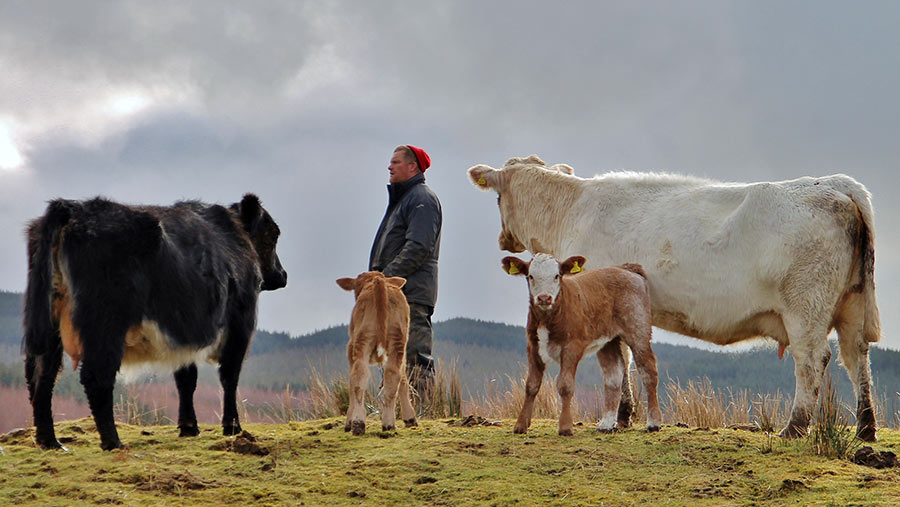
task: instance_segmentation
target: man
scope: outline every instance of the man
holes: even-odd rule
[[[388,189],[389,204],[374,241],[370,256],[369,269],[380,271],[386,276],[399,276],[407,279],[403,289],[410,307],[410,326],[406,352],[407,370],[420,396],[427,396],[434,374],[434,362],[431,354],[433,334],[431,319],[437,298],[438,280],[438,261],[442,219],[441,205],[436,195],[425,183],[424,173],[431,165],[430,157],[423,149],[409,145],[395,147],[388,169],[390,174]]]

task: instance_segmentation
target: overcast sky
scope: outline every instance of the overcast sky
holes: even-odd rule
[[[509,157],[536,153],[549,163],[568,162],[581,177],[618,169],[641,171],[664,170],[730,181],[782,180],[806,175],[849,174],[870,188],[876,213],[876,278],[884,332],[882,345],[900,349],[900,320],[895,309],[900,293],[898,166],[900,159],[900,2],[759,1],[599,2],[347,2],[17,1],[0,2],[0,290],[24,291],[26,281],[24,223],[42,213],[48,199],[104,196],[125,202],[166,204],[185,198],[230,204],[252,190],[281,225],[280,257],[290,276],[288,289],[262,294],[259,327],[298,335],[348,321],[353,300],[333,280],[365,271],[371,242],[386,206],[387,163],[396,144],[425,147],[434,161],[425,178],[443,202],[444,220],[436,321],[463,316],[523,325],[527,308],[525,283],[500,271],[499,216],[494,197],[469,185],[465,169],[482,162],[498,168]]]

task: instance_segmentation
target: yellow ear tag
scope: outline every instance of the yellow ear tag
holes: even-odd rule
[[[510,264],[508,271],[507,270],[508,274],[513,275],[517,274],[520,272],[517,268],[515,264]]]
[[[578,273],[583,271],[583,267],[582,269],[578,264],[578,261],[574,261],[574,266],[570,269],[570,274],[573,274]]]
[[[486,184],[486,180],[482,177],[480,177],[477,182],[479,186],[485,186]]]

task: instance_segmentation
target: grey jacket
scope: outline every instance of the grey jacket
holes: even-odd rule
[[[442,220],[441,204],[436,195],[425,183],[424,174],[420,173],[403,183],[388,184],[389,202],[387,210],[376,235],[370,255],[369,269],[383,272],[387,276],[399,276],[407,279],[403,290],[409,302],[432,306],[436,303],[438,287],[438,261]]]

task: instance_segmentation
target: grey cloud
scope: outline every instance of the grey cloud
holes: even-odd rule
[[[435,162],[426,177],[443,202],[444,222],[438,319],[463,316],[524,323],[526,289],[499,269],[499,218],[493,194],[479,192],[466,181],[465,169],[480,162],[500,166],[507,157],[537,153],[549,162],[569,162],[582,177],[613,169],[677,171],[724,180],[778,180],[810,174],[849,173],[870,187],[876,208],[878,281],[886,344],[900,348],[900,323],[887,309],[899,298],[900,266],[890,253],[900,246],[896,226],[900,208],[889,193],[900,181],[893,170],[900,150],[898,35],[892,24],[900,8],[890,4],[733,2],[567,3],[520,2],[401,2],[163,2],[21,2],[0,4],[0,63],[0,110],[37,130],[28,140],[28,170],[0,175],[0,289],[24,290],[24,243],[20,234],[26,220],[41,213],[47,198],[104,195],[124,201],[166,203],[189,197],[229,204],[248,191],[256,191],[283,229],[280,254],[290,274],[290,287],[261,297],[260,327],[300,333],[347,321],[353,300],[333,280],[364,271],[371,241],[386,205],[387,160],[394,145],[408,143],[426,147]],[[57,121],[121,88],[174,90],[174,97],[114,126],[97,142],[84,142]]]

